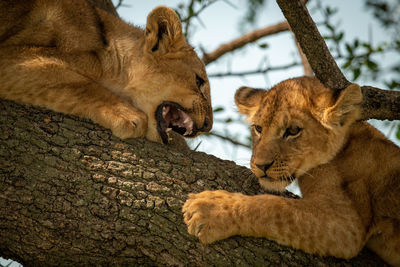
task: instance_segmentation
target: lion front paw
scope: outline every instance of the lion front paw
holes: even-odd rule
[[[146,114],[139,110],[129,104],[121,102],[115,105],[110,106],[102,110],[101,117],[98,122],[105,127],[111,129],[112,133],[116,136],[122,139],[144,137],[146,133],[147,129],[147,118]]]
[[[188,227],[188,231],[189,233],[198,237],[202,243],[211,243],[234,235],[239,234],[239,225],[235,216],[237,215],[238,202],[241,198],[242,194],[231,193],[221,190],[216,191],[207,191],[197,194],[189,194],[189,198],[185,203],[182,209],[184,216],[184,220]]]

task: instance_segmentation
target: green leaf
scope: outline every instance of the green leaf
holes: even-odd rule
[[[332,32],[336,31],[335,30],[333,26],[328,23],[326,23],[326,27]]]
[[[325,10],[328,15],[332,14],[332,11],[330,7],[328,5],[328,8],[327,6]]]
[[[212,111],[215,113],[221,112],[224,111],[224,107],[217,107]]]
[[[225,121],[225,123],[231,123],[233,120],[231,118],[227,118]]]
[[[353,70],[353,80],[356,80],[361,74],[361,69],[359,68],[357,68]]]
[[[345,33],[341,32],[336,36],[335,40],[336,38],[336,41],[341,41],[343,38],[344,34]]]
[[[378,68],[378,67],[377,63],[374,62],[370,60],[368,60],[367,63],[368,68],[371,70],[377,70]]]
[[[347,68],[351,65],[352,61],[350,58],[349,60],[348,60],[343,64],[342,68],[346,69]]]
[[[396,135],[397,139],[399,139],[400,141],[400,125],[399,123]]]
[[[370,51],[372,51],[373,50],[371,44],[367,43],[362,43],[362,46],[366,48]]]
[[[259,47],[263,49],[265,49],[269,47],[270,46],[266,43],[261,43],[263,44],[258,44]]]
[[[189,8],[188,12],[189,10],[189,17],[192,17],[194,15],[194,11],[192,6],[189,6],[188,10]]]
[[[353,55],[353,48],[349,45],[351,44],[346,43],[345,45],[346,49],[350,55]]]

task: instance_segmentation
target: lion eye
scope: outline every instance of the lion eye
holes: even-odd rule
[[[255,131],[257,134],[261,134],[262,130],[262,127],[259,125],[253,125],[253,127]]]
[[[289,137],[292,136],[292,137],[296,136],[301,132],[302,128],[298,127],[288,127],[285,131],[283,137],[284,139]]]
[[[205,82],[205,80],[200,77],[196,74],[196,84],[199,89],[202,87]]]

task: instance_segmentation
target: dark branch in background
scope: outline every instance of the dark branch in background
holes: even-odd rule
[[[194,5],[196,1],[195,0],[191,0],[188,6],[188,15],[186,18],[182,18],[181,20],[184,25],[184,29],[183,32],[185,37],[188,38],[189,28],[191,24],[191,19],[195,18],[199,20],[200,23],[202,23],[199,17],[200,13],[206,9],[208,7],[214,3],[218,1],[219,0],[213,0],[206,2],[196,11],[194,11]]]
[[[209,132],[211,133],[207,133],[204,135],[217,137],[221,139],[229,142],[235,145],[241,146],[250,149],[251,147],[251,145],[242,143],[227,136],[221,135],[217,133],[213,132]]]
[[[330,53],[326,45],[324,40],[321,36],[306,7],[300,1],[286,0],[276,0],[288,22],[311,66],[317,78],[326,86],[334,90],[339,90],[344,88],[350,84],[343,74]],[[362,89],[364,98],[362,106],[363,108],[362,119],[368,119],[372,118],[382,120],[388,119],[391,120],[400,119],[400,92],[396,91],[388,91],[368,86],[363,86]]]
[[[288,31],[289,29],[287,22],[283,20],[283,22],[263,28],[255,30],[240,37],[227,43],[223,44],[214,51],[208,53],[204,53],[202,59],[205,65],[207,65],[212,62],[215,61],[222,56],[227,53],[242,47],[249,43],[253,42],[263,37],[275,34],[282,32]]]
[[[118,2],[115,6],[115,9],[117,9],[123,6],[127,6],[123,3],[125,1],[123,0],[118,0]]]
[[[114,6],[111,0],[89,0],[89,2],[90,2],[95,6],[112,14],[118,17],[118,14],[115,7]],[[119,1],[122,2],[123,0]]]
[[[231,76],[240,76],[253,75],[265,73],[272,71],[286,70],[286,69],[300,65],[300,63],[294,62],[289,64],[280,66],[270,67],[259,69],[247,71],[242,71],[234,72],[230,71],[223,73],[214,73],[208,74],[209,79],[210,78],[221,78]]]
[[[190,22],[193,17],[193,15],[192,14],[188,14],[188,17],[184,19],[182,19],[182,23],[184,23],[185,24],[184,29],[184,34],[186,38],[188,34],[189,25],[190,27]],[[188,5],[188,10],[193,10],[193,6],[195,1],[193,0],[191,0],[189,6]]]

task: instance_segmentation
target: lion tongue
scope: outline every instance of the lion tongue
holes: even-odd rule
[[[179,109],[169,106],[164,106],[163,109],[162,114],[163,118],[165,121],[166,128],[166,132],[168,132],[174,128],[184,128],[185,132],[184,131],[183,135],[187,135],[192,133],[193,131],[193,120],[183,111]]]
[[[173,125],[177,126],[181,128],[185,128],[186,130],[184,134],[185,135],[187,135],[192,134],[193,128],[193,121],[184,111],[180,110],[178,110],[178,114],[177,119],[172,121],[172,125]]]

